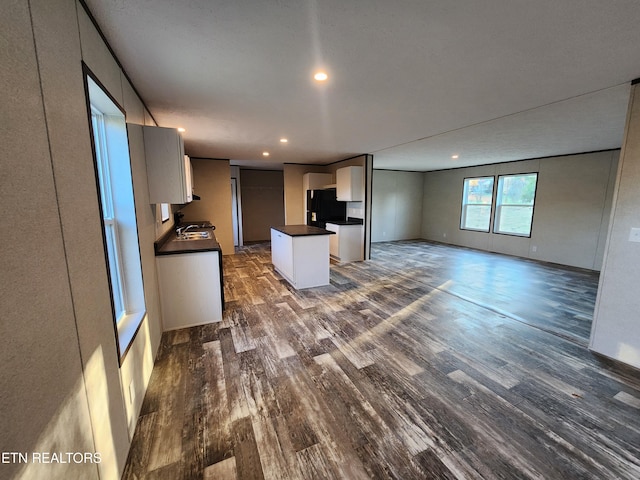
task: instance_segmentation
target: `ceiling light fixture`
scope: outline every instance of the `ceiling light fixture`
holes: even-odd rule
[[[280,143],[288,143],[288,139],[286,138],[281,138],[280,141]]]
[[[320,82],[325,81],[329,78],[328,77],[327,73],[323,72],[324,71],[320,71],[314,74],[314,78],[315,80]]]
[[[261,154],[266,157],[270,156],[269,155],[269,152],[265,151]]]
[[[453,159],[458,159],[459,157],[459,155],[457,154],[455,154],[450,157]]]
[[[186,129],[182,127],[179,127],[178,130],[181,134],[182,133],[186,132]]]

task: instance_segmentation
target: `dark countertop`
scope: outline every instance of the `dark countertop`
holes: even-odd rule
[[[205,231],[211,231],[212,235],[212,239],[182,240],[178,240],[174,229],[170,230],[162,237],[154,243],[155,256],[188,253],[196,253],[210,251],[219,251],[221,254],[221,248],[215,236],[215,232],[209,227],[202,227],[200,228],[193,228],[189,229],[190,232]],[[185,222],[184,225],[199,224],[205,224],[209,222]]]
[[[271,228],[292,237],[299,236],[328,235],[335,234],[335,233],[319,227],[304,225],[287,225],[283,226],[272,226]]]
[[[353,225],[358,226],[362,226],[363,224],[362,220],[356,221],[358,220],[351,220],[341,221],[339,221],[333,220],[325,222],[328,224],[332,224],[340,226],[351,226]]]

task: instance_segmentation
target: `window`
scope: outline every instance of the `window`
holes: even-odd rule
[[[498,184],[496,198],[496,209],[494,225],[494,233],[514,235],[527,237],[531,235],[531,229],[535,196],[536,191],[537,177],[536,173],[524,174],[498,176]]]
[[[494,177],[465,178],[464,180],[461,220],[460,229],[489,232],[490,228],[491,215],[493,195]]]
[[[162,204],[161,205],[161,217],[162,223],[164,223],[170,219],[170,204],[164,203]]]
[[[122,272],[121,255],[118,237],[118,227],[114,212],[113,191],[111,187],[111,179],[108,153],[106,142],[106,131],[104,115],[95,106],[91,105],[91,118],[94,140],[96,160],[104,229],[104,237],[106,246],[115,317],[120,318],[125,314]]]
[[[114,327],[117,334],[119,357],[123,357],[132,341],[145,314],[145,306],[139,246],[127,132],[124,114],[91,77],[87,77],[87,91],[88,91],[97,186],[99,191],[99,200],[102,217],[105,257],[112,298]]]

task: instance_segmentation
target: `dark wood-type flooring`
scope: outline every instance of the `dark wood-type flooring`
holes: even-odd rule
[[[371,261],[331,266],[331,286],[295,291],[271,268],[269,244],[252,245],[224,258],[226,309],[223,322],[165,333],[141,412],[123,479],[456,479],[640,479],[640,372],[596,356],[586,348],[598,279],[596,273],[419,241],[374,244]]]

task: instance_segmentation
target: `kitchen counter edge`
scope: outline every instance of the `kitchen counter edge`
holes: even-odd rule
[[[326,235],[331,235],[336,233],[319,227],[304,225],[285,225],[283,226],[272,226],[271,228],[284,234],[289,236],[296,237],[303,236]]]

